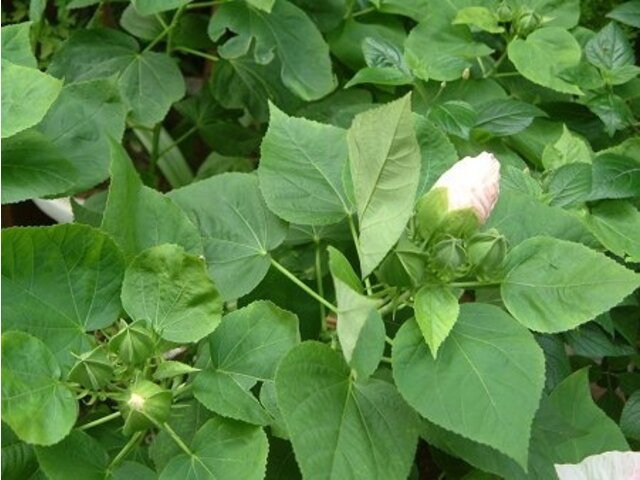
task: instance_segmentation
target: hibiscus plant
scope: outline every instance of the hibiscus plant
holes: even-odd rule
[[[8,479],[381,479],[564,479],[590,470],[631,472],[638,458],[629,452],[640,447],[640,122],[640,69],[636,64],[640,1],[615,2],[605,16],[582,20],[579,0],[54,0],[15,1],[2,12],[2,202],[15,224],[2,230],[2,475]],[[68,207],[67,222],[29,227],[12,209],[29,200]]]

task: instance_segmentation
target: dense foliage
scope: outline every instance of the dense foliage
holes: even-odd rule
[[[577,464],[590,455],[640,447],[640,137],[640,79],[633,46],[640,23],[640,1],[616,2],[605,17],[581,23],[579,0],[226,0],[200,2],[187,0],[35,0],[15,3],[2,13],[2,204],[70,196],[75,222],[53,226],[9,228],[2,230],[2,475],[8,479],[385,479],[459,478],[558,479],[554,464]],[[480,155],[487,169],[457,163],[463,157]],[[473,190],[469,203],[453,208],[464,188]],[[501,190],[495,206],[497,171],[489,171],[498,158]]]

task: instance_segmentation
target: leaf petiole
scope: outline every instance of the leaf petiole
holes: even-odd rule
[[[294,283],[308,294],[330,310],[337,313],[338,310],[336,306],[332,304],[306,285],[305,283],[300,280],[292,273],[285,267],[275,260],[276,259],[271,258],[271,264],[278,270]]]

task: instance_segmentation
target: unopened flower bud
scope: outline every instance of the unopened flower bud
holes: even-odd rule
[[[104,347],[100,346],[89,352],[84,353],[79,356],[77,361],[68,374],[68,379],[73,382],[79,383],[84,387],[91,390],[98,390],[107,385],[113,376],[113,366],[107,355]]]
[[[137,321],[131,324],[127,324],[123,321],[121,324],[122,329],[110,340],[109,345],[112,350],[116,352],[119,358],[124,362],[128,364],[135,365],[142,363],[153,354],[155,345],[152,332],[147,329],[144,321]]]
[[[475,157],[466,157],[456,163],[439,178],[430,191],[425,194],[418,202],[416,216],[417,230],[424,240],[429,240],[436,233],[462,237],[470,235],[480,226],[485,223],[496,203],[499,195],[500,163],[491,153],[484,152]]]
[[[429,258],[429,265],[431,272],[444,281],[450,281],[465,275],[468,272],[469,266],[466,253],[463,242],[459,239],[450,237],[440,241],[432,248]]]
[[[124,421],[123,433],[126,435],[164,423],[169,418],[172,401],[172,395],[170,391],[164,389],[152,382],[145,380],[139,380],[135,385],[131,387],[125,400],[121,405],[121,410]]]
[[[471,68],[467,67],[463,70],[462,77],[463,80],[468,80],[470,77],[470,69]]]
[[[540,26],[542,22],[541,16],[532,11],[525,11],[518,16],[515,21],[515,25],[516,31],[519,35],[524,36],[528,35]]]
[[[482,279],[488,279],[500,269],[506,255],[507,247],[506,238],[493,229],[486,232],[477,234],[470,238],[467,245],[467,253],[469,261],[477,276]]]
[[[499,6],[496,12],[499,22],[504,23],[513,21],[513,12],[511,8],[507,3],[503,1]]]

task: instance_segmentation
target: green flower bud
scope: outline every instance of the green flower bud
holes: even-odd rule
[[[112,350],[116,352],[119,358],[125,363],[133,365],[137,365],[142,363],[153,354],[155,345],[153,333],[147,329],[144,321],[140,320],[131,324],[121,321],[121,330],[110,340],[109,345]]]
[[[144,430],[165,422],[169,418],[172,402],[172,393],[149,381],[145,380],[139,380],[132,386],[120,408],[124,422],[123,434],[129,435],[137,431]]]
[[[536,29],[542,24],[542,17],[534,12],[532,11],[525,11],[518,16],[515,21],[515,25],[516,31],[520,36],[525,36],[531,33]]]
[[[499,6],[496,12],[499,22],[504,23],[513,21],[513,12],[511,8],[507,3],[503,1]]]
[[[402,237],[397,246],[385,259],[381,264],[378,270],[377,274],[381,281],[387,285],[401,287],[410,287],[418,285],[422,283],[425,273],[426,262],[424,254],[421,249],[405,237]]]
[[[84,353],[79,356],[77,361],[68,374],[68,378],[71,382],[75,382],[90,390],[99,390],[110,382],[113,377],[113,366],[107,355],[104,346],[100,346],[91,351]]]
[[[429,267],[434,274],[443,281],[450,281],[465,275],[469,269],[469,265],[466,252],[462,240],[453,237],[449,237],[437,243],[431,250],[429,258]]]
[[[495,230],[492,229],[484,233],[475,234],[468,242],[467,247],[467,253],[470,264],[478,277],[484,279],[491,277],[491,275],[497,273],[502,265],[507,251],[507,243],[505,237],[501,235]]]

